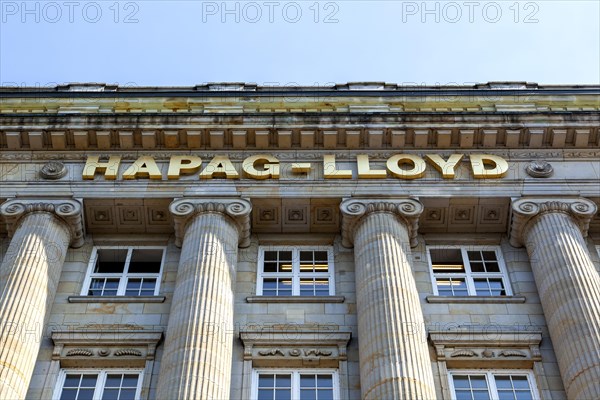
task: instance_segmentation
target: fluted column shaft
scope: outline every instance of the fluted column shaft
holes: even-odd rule
[[[0,399],[24,399],[27,392],[39,350],[45,323],[52,305],[69,244],[73,239],[69,225],[55,215],[52,206],[41,204],[35,209],[26,211],[22,203],[17,203],[16,207],[3,207],[2,212],[9,219],[13,213],[19,214],[19,220],[14,229],[12,240],[0,268]],[[67,204],[67,209],[74,204]]]
[[[549,203],[540,204],[537,214],[523,227],[522,238],[528,252],[534,276],[566,391],[569,399],[600,399],[600,277],[593,264],[582,233],[582,224],[577,219],[578,208],[583,211],[587,203],[581,203],[576,207],[569,207],[568,203]]]
[[[360,367],[362,395],[364,399],[435,399],[436,395],[424,326],[424,319],[410,261],[410,232],[406,222],[388,205],[376,204],[371,211],[367,210],[354,227],[354,238]]]
[[[157,391],[157,399],[228,399],[230,390],[233,336],[234,287],[236,268],[239,227],[234,220],[216,207],[205,207],[201,203],[185,226],[181,254],[162,361]]]

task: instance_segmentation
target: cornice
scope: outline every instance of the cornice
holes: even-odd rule
[[[374,212],[387,212],[395,214],[403,220],[408,230],[410,245],[413,247],[417,245],[417,240],[419,217],[425,208],[418,200],[406,198],[404,199],[345,199],[340,205],[340,209],[342,213],[342,245],[345,247],[353,247],[354,236],[362,218]]]
[[[6,200],[0,207],[0,213],[4,218],[6,223],[8,234],[12,237],[24,216],[36,212],[45,212],[53,215],[68,227],[70,234],[70,245],[75,248],[81,247],[84,243],[84,237],[83,233],[84,229],[82,219],[82,206],[78,201],[72,200],[19,199]]]
[[[582,233],[583,237],[586,237],[589,229],[590,222],[597,211],[598,207],[593,201],[583,198],[520,198],[512,202],[512,218],[510,232],[510,244],[515,247],[520,247],[524,245],[527,232],[532,222],[541,215],[548,213],[563,213],[572,217],[579,227]]]
[[[0,150],[15,152],[72,151],[236,151],[325,150],[330,151],[370,149],[437,150],[503,149],[507,151],[523,149],[537,150],[572,151],[597,150],[600,144],[600,113],[589,118],[571,120],[544,118],[541,125],[539,116],[530,122],[520,117],[508,121],[496,115],[490,118],[451,118],[445,121],[433,116],[422,120],[370,115],[361,118],[357,116],[326,118],[322,116],[298,117],[283,115],[279,118],[262,116],[255,120],[246,116],[238,118],[213,117],[183,118],[179,115],[161,118],[153,117],[149,120],[130,119],[121,123],[117,117],[103,122],[97,117],[75,121],[26,121],[27,117],[9,119],[0,117]]]
[[[182,198],[174,200],[170,205],[168,210],[173,214],[176,239],[176,245],[181,248],[187,226],[193,217],[199,214],[206,213],[220,213],[231,218],[237,227],[239,235],[239,247],[248,247],[250,244],[250,214],[252,210],[252,205],[248,200],[237,198]]]

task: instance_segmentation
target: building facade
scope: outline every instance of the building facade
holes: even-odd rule
[[[413,87],[379,83],[354,83],[324,87],[266,87],[231,83],[169,88],[130,88],[99,84],[73,84],[48,88],[0,88],[0,242],[0,399],[454,399],[600,399],[600,163],[600,86],[544,86],[530,83],[502,82],[458,87]]]

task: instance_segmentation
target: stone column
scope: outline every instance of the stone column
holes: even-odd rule
[[[344,246],[350,247],[354,243],[361,387],[363,399],[435,399],[436,395],[424,325],[424,319],[410,261],[411,255],[410,246],[416,244],[418,218],[423,209],[422,203],[412,199],[392,200],[362,200],[348,199],[340,205],[343,214],[342,237]]]
[[[600,277],[593,264],[584,239],[587,233],[590,220],[597,210],[595,203],[585,199],[532,199],[524,198],[513,202],[512,211],[511,245],[516,246],[526,245],[540,298],[552,340],[563,382],[569,399],[600,399]]]
[[[15,199],[4,202],[0,208],[0,213],[5,219],[9,234],[12,238],[0,269],[0,399],[24,399],[27,392],[39,350],[46,320],[53,303],[68,245],[79,248],[83,243],[83,229],[81,217],[81,204],[73,200],[29,200]]]
[[[250,218],[251,205],[247,200],[235,199],[203,199],[191,198],[175,200],[169,207],[175,221],[176,244],[182,248],[169,320],[157,391],[157,399],[229,399],[232,362],[234,293],[238,246],[249,246]]]

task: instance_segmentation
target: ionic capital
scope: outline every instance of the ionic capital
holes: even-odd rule
[[[239,247],[248,247],[250,243],[250,214],[252,210],[252,205],[249,201],[244,199],[220,198],[184,198],[175,200],[170,204],[169,209],[174,218],[176,245],[181,248],[187,225],[196,215],[204,213],[220,213],[232,219],[238,228],[239,238]]]
[[[3,203],[0,207],[0,214],[4,217],[9,236],[12,236],[25,216],[31,213],[50,213],[67,226],[70,233],[70,245],[76,248],[82,246],[84,242],[82,214],[82,208],[81,203],[75,200],[68,200],[18,199],[11,199]]]
[[[563,213],[571,216],[573,220],[579,227],[582,233],[583,237],[587,236],[590,222],[592,218],[597,211],[597,207],[595,203],[585,198],[521,198],[512,202],[512,217],[510,235],[510,242],[512,246],[519,247],[524,245],[526,233],[531,223],[541,215],[549,213]]]
[[[424,209],[423,205],[417,200],[408,198],[403,199],[345,199],[340,205],[340,209],[343,217],[342,222],[342,243],[344,247],[353,247],[354,235],[362,218],[370,213],[379,212],[386,212],[391,213],[399,217],[403,220],[408,230],[410,240],[410,244],[413,248],[417,244],[418,222],[420,215]]]

